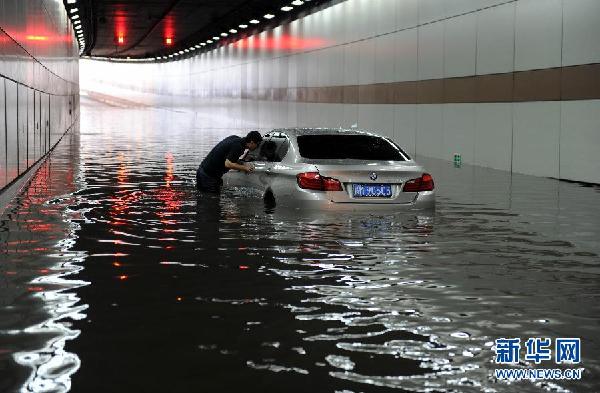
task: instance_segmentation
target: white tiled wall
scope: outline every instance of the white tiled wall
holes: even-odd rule
[[[514,135],[513,168],[514,172],[559,178],[559,146],[561,107],[560,102],[529,102],[514,104]]]
[[[511,170],[512,142],[512,108],[513,104],[508,103],[485,103],[476,105],[475,110],[475,130],[474,145],[475,143],[474,163],[478,165],[503,170]]]
[[[600,183],[600,157],[598,148],[600,144],[600,99],[580,102],[563,102],[561,112],[560,155],[560,174],[562,178]]]
[[[442,158],[449,160],[456,154],[460,154],[464,163],[471,164],[475,163],[475,108],[476,104],[468,103],[463,104],[448,104],[443,106],[443,143]]]
[[[474,75],[476,70],[477,44],[476,46],[477,34],[477,14],[469,14],[445,21],[444,40],[444,57],[443,61],[444,67],[444,77],[456,77]]]
[[[270,36],[277,39],[286,34],[311,43],[308,48],[271,51],[258,48],[242,51],[232,46],[191,59],[159,65],[124,65],[83,63],[81,68],[90,70],[87,75],[96,75],[95,87],[115,81],[143,90],[178,95],[192,94],[210,99],[216,90],[224,90],[236,97],[244,90],[279,88],[338,86],[437,79],[512,72],[600,62],[600,0],[347,0],[290,23],[287,29],[278,28],[249,39],[258,42]],[[600,183],[600,105],[597,101],[411,105],[329,104],[216,100],[213,96],[211,103],[222,120],[230,115],[229,124],[242,126],[255,125],[263,129],[288,126],[349,126],[353,124],[372,129],[394,138],[408,153],[451,160],[454,153],[461,154],[465,163],[530,174],[596,182]],[[118,71],[104,72],[97,67],[117,67]],[[139,75],[149,76],[138,83]]]
[[[420,80],[432,79],[436,79],[443,76],[444,58],[444,51],[443,47],[444,41],[444,23],[434,23],[419,28],[418,35],[418,76]]]
[[[600,21],[600,1],[594,0],[563,0],[563,53],[562,58],[564,66],[600,62]]]
[[[478,75],[508,72],[513,72],[515,39],[514,32],[514,25],[515,3],[510,3],[481,11],[478,15],[477,34],[477,69],[476,71]]]
[[[515,71],[556,67],[561,66],[562,29],[562,0],[546,0],[541,8],[539,0],[521,0],[516,4],[515,39]]]

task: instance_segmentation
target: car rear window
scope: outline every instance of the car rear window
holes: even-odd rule
[[[310,159],[350,159],[376,161],[405,161],[408,157],[400,148],[387,139],[380,137],[368,135],[299,135],[297,139],[301,156]]]

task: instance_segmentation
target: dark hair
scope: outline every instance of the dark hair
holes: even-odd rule
[[[250,131],[245,138],[245,143],[252,142],[256,142],[254,143],[259,144],[262,140],[263,139],[261,135],[258,131]]]

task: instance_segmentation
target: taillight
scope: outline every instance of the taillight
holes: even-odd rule
[[[429,173],[424,173],[421,177],[407,181],[404,185],[403,190],[405,192],[433,191],[434,187],[434,182],[432,177]]]
[[[297,182],[300,188],[307,189],[323,191],[343,191],[342,186],[340,181],[336,179],[328,177],[323,177],[317,172],[308,172],[304,173],[297,174]]]

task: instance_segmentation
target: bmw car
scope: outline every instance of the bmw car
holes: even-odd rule
[[[256,170],[250,174],[234,171],[228,172],[223,178],[225,186],[251,188],[268,202],[278,205],[298,205],[334,209],[346,207],[357,208],[382,208],[405,207],[411,209],[432,209],[436,203],[433,177],[390,139],[370,132],[351,129],[295,128],[291,129],[276,129],[266,134],[259,148],[248,154],[245,159],[253,164]]]

